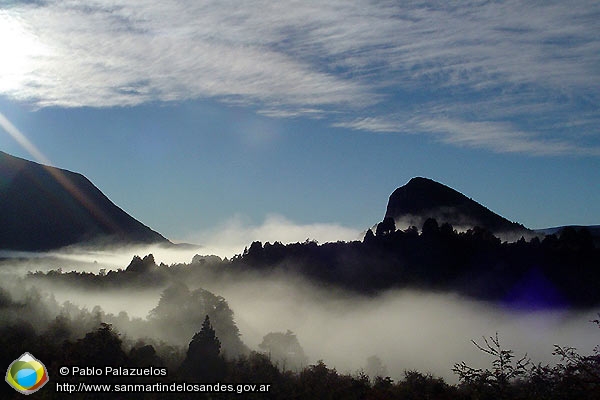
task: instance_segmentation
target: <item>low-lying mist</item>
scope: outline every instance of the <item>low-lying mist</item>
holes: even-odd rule
[[[598,310],[579,311],[557,310],[523,312],[465,298],[449,293],[408,290],[390,290],[374,296],[367,296],[319,285],[292,274],[244,271],[240,273],[222,272],[208,266],[203,272],[186,279],[185,283],[190,290],[202,288],[225,298],[233,312],[243,342],[252,350],[259,350],[258,345],[268,332],[294,331],[311,364],[319,360],[340,371],[353,373],[365,367],[368,357],[375,355],[380,358],[394,379],[402,378],[404,370],[417,370],[443,377],[450,382],[458,381],[451,371],[453,364],[463,361],[475,367],[490,367],[491,358],[473,346],[471,339],[481,342],[483,336],[489,337],[498,332],[502,344],[520,355],[527,353],[533,362],[551,363],[559,361],[552,354],[554,344],[573,346],[588,355],[598,343],[597,327],[588,322],[595,317]],[[99,305],[104,312],[117,315],[124,310],[130,318],[147,318],[149,311],[156,307],[167,284],[150,287],[129,285],[107,288],[89,288],[72,283],[40,280],[33,283],[42,290],[51,293],[58,303],[70,302],[90,310]],[[59,265],[80,271],[115,267],[125,268],[131,260],[127,252],[105,250],[97,252],[56,254],[49,258]],[[190,261],[193,250],[165,249],[154,254],[157,263],[172,264],[184,258]],[[28,266],[41,267],[45,258],[22,259],[15,260],[17,268],[7,268],[11,260],[3,260],[2,271],[21,271]],[[152,336],[152,332],[138,332],[130,327],[116,325],[117,330],[124,332],[132,339],[136,335]],[[142,256],[158,248],[137,249]]]
[[[497,331],[503,345],[519,354],[528,354],[534,362],[550,363],[558,361],[551,355],[554,344],[575,346],[585,354],[590,353],[598,341],[597,328],[589,322],[596,314],[594,310],[577,312],[564,310],[527,312],[519,312],[497,307],[491,304],[470,300],[449,293],[431,293],[409,290],[393,290],[374,297],[357,296],[323,287],[317,287],[301,279],[281,276],[270,276],[237,282],[233,280],[225,283],[207,284],[207,289],[215,291],[225,297],[236,314],[236,320],[245,343],[254,350],[266,332],[292,330],[297,336],[311,363],[320,359],[342,371],[354,372],[365,366],[368,356],[377,355],[387,367],[392,377],[400,378],[405,370],[417,370],[444,377],[450,381],[456,380],[451,371],[454,364],[463,360],[475,367],[489,367],[491,359],[473,346],[471,338],[482,343],[482,336],[493,336]]]
[[[364,234],[362,230],[331,223],[321,223],[303,224],[297,223],[277,214],[269,214],[260,225],[253,224],[241,215],[232,217],[212,228],[187,234],[183,239],[184,244],[172,246],[160,244],[152,245],[140,245],[95,247],[73,245],[56,251],[42,252],[29,252],[0,250],[0,274],[8,272],[24,274],[28,271],[46,271],[60,268],[64,271],[97,272],[101,269],[114,270],[126,267],[135,255],[153,254],[156,260],[166,264],[187,263],[197,254],[217,255],[222,258],[229,258],[242,253],[247,246],[254,241],[288,243],[303,242],[307,240],[315,240],[320,243],[340,240],[345,241],[360,240]]]
[[[313,223],[305,224],[297,223],[277,214],[268,214],[261,224],[257,225],[250,222],[242,216],[235,216],[213,228],[205,231],[192,233],[186,237],[185,241],[202,244],[201,250],[202,254],[212,254],[229,258],[237,254],[241,254],[245,247],[254,241],[290,243],[301,242],[308,240],[314,240],[320,243],[338,241],[346,241],[361,240],[364,235],[364,230],[345,226],[334,223]]]

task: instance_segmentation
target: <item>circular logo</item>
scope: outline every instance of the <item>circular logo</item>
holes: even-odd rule
[[[26,394],[34,393],[46,384],[49,379],[45,366],[38,360],[29,353],[26,352],[18,359],[13,362],[9,367],[6,374],[6,382],[16,390],[21,393]]]

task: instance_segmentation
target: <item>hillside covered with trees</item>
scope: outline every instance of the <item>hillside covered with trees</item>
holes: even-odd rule
[[[151,254],[143,258],[135,257],[126,269],[110,272],[105,276],[76,272],[64,273],[57,271],[30,273],[29,280],[40,279],[106,287],[117,287],[134,283],[140,286],[160,286],[176,280],[201,279],[206,275],[216,277],[249,272],[269,273],[277,271],[299,275],[316,282],[364,294],[372,294],[394,288],[414,288],[456,292],[473,298],[498,302],[517,308],[534,309],[595,306],[600,302],[600,249],[587,229],[564,228],[560,234],[532,238],[528,241],[523,238],[515,242],[503,242],[487,230],[477,227],[458,233],[448,222],[439,226],[435,219],[427,219],[420,232],[415,226],[399,231],[390,217],[378,224],[375,234],[369,229],[362,241],[325,243],[319,244],[315,241],[287,244],[254,242],[240,254],[229,260],[217,257],[196,256],[190,264],[157,265]]]

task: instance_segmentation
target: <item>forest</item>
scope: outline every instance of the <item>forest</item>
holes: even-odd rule
[[[549,349],[556,362],[544,364],[503,346],[502,332],[472,339],[472,351],[482,353],[490,360],[487,368],[474,367],[458,358],[451,370],[457,381],[451,382],[425,371],[405,370],[402,376],[391,376],[379,357],[371,357],[362,369],[342,372],[318,359],[310,363],[301,344],[302,340],[292,331],[266,332],[257,349],[250,349],[243,341],[233,312],[225,298],[201,287],[204,281],[244,280],[245,274],[295,273],[327,287],[337,287],[366,297],[391,287],[454,291],[481,300],[499,302],[508,307],[535,309],[593,307],[598,305],[600,251],[592,236],[584,230],[566,229],[560,234],[508,243],[479,228],[459,233],[447,224],[439,226],[435,220],[428,220],[421,229],[397,230],[392,222],[383,220],[374,232],[369,230],[362,241],[319,244],[313,241],[286,245],[254,242],[241,254],[230,259],[198,255],[188,264],[158,265],[151,254],[133,258],[127,268],[93,273],[57,270],[28,272],[24,277],[5,279],[0,286],[0,360],[7,366],[27,351],[45,363],[51,382],[36,395],[41,398],[65,398],[65,394],[54,387],[57,382],[76,384],[129,384],[151,389],[154,384],[194,383],[199,391],[190,393],[145,392],[141,394],[73,393],[72,398],[183,398],[410,399],[600,399],[600,344],[588,355],[561,343]],[[90,293],[118,288],[134,292],[141,288],[156,288],[162,294],[145,319],[126,313],[132,305],[124,304],[120,313],[109,313],[99,306],[89,309],[68,301],[58,302],[52,293],[77,287]],[[61,376],[58,369],[65,366],[121,367],[128,369],[166,368],[167,374],[159,376]],[[238,393],[246,385],[268,385],[268,390]],[[600,315],[588,323],[600,328]],[[22,395],[12,391],[12,399]]]
[[[369,295],[393,288],[415,288],[429,290],[453,291],[473,298],[492,301],[525,308],[588,307],[600,304],[600,242],[586,229],[565,228],[559,235],[532,236],[528,241],[524,237],[514,242],[502,241],[487,230],[477,227],[459,232],[446,222],[440,226],[433,218],[426,220],[421,230],[413,226],[404,230],[396,229],[393,219],[387,218],[378,224],[375,233],[368,229],[362,241],[319,243],[309,240],[292,244],[254,242],[241,253],[228,260],[213,256],[196,256],[190,264],[157,265],[151,254],[143,258],[135,257],[127,268],[98,275],[76,272],[64,273],[57,271],[30,273],[30,278],[106,287],[117,287],[132,284],[143,286],[159,286],[174,280],[201,280],[204,275],[214,277],[243,274],[249,271],[256,273],[293,273],[322,284]]]

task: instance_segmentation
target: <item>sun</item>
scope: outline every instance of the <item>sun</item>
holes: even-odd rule
[[[7,93],[18,91],[37,68],[36,64],[46,52],[45,47],[32,31],[25,26],[18,18],[0,10],[0,93]]]

